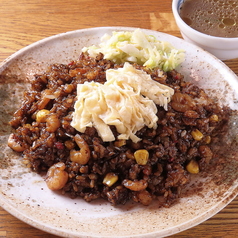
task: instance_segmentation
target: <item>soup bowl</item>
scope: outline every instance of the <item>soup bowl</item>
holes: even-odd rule
[[[180,30],[181,34],[184,39],[185,40],[198,46],[202,48],[210,53],[214,55],[221,60],[227,60],[231,59],[238,58],[238,37],[231,38],[221,37],[212,36],[207,34],[202,33],[194,29],[185,23],[180,16],[179,12],[182,4],[183,4],[184,0],[173,0],[172,3],[172,9],[173,13],[176,23]]]

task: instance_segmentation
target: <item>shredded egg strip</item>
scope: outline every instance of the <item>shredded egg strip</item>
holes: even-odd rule
[[[126,62],[123,68],[115,69],[110,69],[106,71],[106,82],[102,84],[95,82],[87,82],[77,85],[77,100],[74,106],[73,118],[71,124],[77,131],[84,133],[87,127],[95,127],[99,135],[104,142],[114,141],[116,139],[110,128],[110,126],[115,126],[119,135],[117,139],[131,139],[134,143],[142,140],[135,133],[145,126],[156,129],[158,120],[156,104],[162,106],[167,110],[167,106],[170,101],[174,91],[172,88],[152,80],[150,75],[143,71],[135,69],[132,65]]]

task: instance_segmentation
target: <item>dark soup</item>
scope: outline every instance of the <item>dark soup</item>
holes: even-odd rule
[[[180,15],[183,20],[191,27],[196,30],[209,35],[220,37],[227,37],[231,38],[234,37],[238,37],[238,0],[185,0],[181,6],[180,11]]]

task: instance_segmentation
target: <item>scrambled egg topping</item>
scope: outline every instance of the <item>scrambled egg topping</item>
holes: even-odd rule
[[[95,127],[99,135],[104,142],[114,141],[115,137],[109,126],[115,126],[119,135],[117,139],[131,139],[134,143],[141,140],[136,136],[136,132],[143,128],[145,126],[156,129],[158,117],[156,116],[157,110],[156,104],[162,106],[167,110],[167,106],[170,101],[174,91],[172,88],[152,80],[150,75],[143,71],[135,69],[132,65],[126,62],[123,68],[115,69],[110,69],[106,71],[106,81],[104,85],[96,82],[87,82],[77,85],[77,99],[74,108],[73,118],[71,124],[75,129],[84,134],[86,127]]]

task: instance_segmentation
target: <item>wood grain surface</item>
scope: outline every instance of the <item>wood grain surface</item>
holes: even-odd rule
[[[167,33],[181,38],[181,36],[173,18],[171,7],[171,0],[101,0],[38,0],[0,0],[0,62],[18,50],[34,42],[49,36],[64,32],[85,28],[105,26],[125,26],[145,28]],[[238,237],[238,197],[220,212],[213,217],[199,225],[188,230],[172,236],[174,238],[190,237],[199,238],[205,237],[214,238],[227,238]],[[49,238],[56,238],[56,236],[46,233],[20,221],[0,207],[0,238],[26,238],[24,237],[38,238],[42,237]],[[238,75],[238,59],[231,60],[224,62]]]

